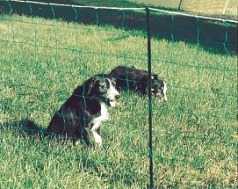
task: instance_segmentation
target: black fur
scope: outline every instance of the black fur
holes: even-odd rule
[[[143,95],[147,95],[149,90],[149,84],[148,79],[149,81],[149,75],[148,71],[142,70],[137,69],[133,67],[119,66],[118,66],[112,70],[109,75],[115,78],[116,80],[116,86],[117,90],[132,91],[138,92],[142,94]],[[166,84],[164,80],[159,78],[157,74],[152,73],[151,76],[151,89],[152,95],[157,96],[162,95],[165,101],[167,101],[166,93],[167,87],[166,89]]]
[[[115,99],[108,99],[107,93],[111,84],[115,83],[114,79],[109,76],[105,75],[98,75],[89,79],[75,89],[72,95],[68,99],[55,114],[52,119],[46,131],[47,134],[51,133],[55,136],[66,138],[72,140],[74,144],[78,140],[84,141],[88,146],[92,146],[92,134],[93,134],[91,130],[95,123],[94,122],[95,118],[101,116],[101,103],[105,103],[110,105],[110,101],[118,99],[119,93],[111,96]],[[100,126],[96,130],[97,134],[100,135]]]

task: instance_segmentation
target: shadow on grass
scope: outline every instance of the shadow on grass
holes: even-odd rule
[[[206,50],[212,53],[233,53],[237,54],[237,24],[221,23],[195,18],[180,16],[174,16],[166,14],[156,13],[151,11],[150,21],[151,31],[151,36],[159,40],[164,39],[172,41],[183,41],[192,44],[198,44]],[[123,28],[127,30],[137,30],[146,32],[146,16],[145,11],[138,12],[129,10],[111,10],[88,8],[81,8],[46,5],[41,5],[28,3],[6,2],[0,2],[0,11],[4,13],[14,13],[22,15],[37,16],[50,19],[59,19],[64,21],[81,23],[86,24],[96,24],[101,26],[106,25],[110,25],[119,28]],[[64,0],[56,1],[52,0],[51,2],[75,4],[75,1],[71,0]],[[138,7],[143,6],[138,4],[127,3],[128,7]],[[87,5],[82,3],[80,5]],[[47,0],[40,0],[43,1]]]
[[[37,136],[41,138],[45,137],[44,136],[44,129],[41,128],[36,124],[32,121],[28,119],[22,119],[18,121],[12,121],[1,124],[1,126],[0,127],[5,128],[7,128],[11,130],[12,132],[17,134],[18,137],[19,133],[21,135],[26,136],[24,135],[31,136]]]

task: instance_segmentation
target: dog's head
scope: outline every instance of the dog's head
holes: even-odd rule
[[[116,83],[115,79],[110,77],[106,75],[96,75],[85,82],[84,86],[85,90],[85,94],[90,97],[92,97],[99,100],[104,102],[113,107],[115,107],[116,103],[116,101],[119,97],[119,93],[116,89],[115,87]]]
[[[151,77],[151,91],[152,95],[157,96],[162,96],[163,100],[166,101],[167,101],[167,94],[166,96],[167,91],[167,87],[166,83],[163,79],[159,79],[157,75],[155,74],[154,73]]]

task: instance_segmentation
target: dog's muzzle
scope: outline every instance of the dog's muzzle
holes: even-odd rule
[[[114,86],[111,85],[107,95],[109,104],[111,107],[115,107],[116,105],[116,101],[120,98],[120,94],[119,93]]]
[[[165,93],[163,96],[164,97],[162,97],[165,102],[167,102],[167,97]]]
[[[155,94],[156,97],[160,97],[164,100],[163,101],[167,102],[167,98],[166,93],[160,92],[159,92]]]
[[[161,97],[159,98],[161,99],[166,102],[167,102],[167,95],[166,94],[167,90],[166,86],[165,88],[163,87],[159,89],[155,91],[156,90],[152,88],[151,91],[153,96],[157,97]]]

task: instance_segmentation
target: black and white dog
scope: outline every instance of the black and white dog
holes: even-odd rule
[[[109,75],[117,80],[116,81],[116,89],[119,90],[125,90],[123,91],[129,90],[137,92],[139,92],[144,95],[148,94],[149,88],[149,82],[148,84],[149,75],[148,71],[142,70],[137,69],[133,67],[119,66],[118,66],[112,70]],[[157,74],[152,73],[151,76],[151,89],[152,95],[157,96],[162,96],[163,100],[167,102],[167,95],[166,97],[167,87],[165,82],[163,79],[159,79]]]
[[[55,136],[59,137],[63,137],[67,139],[72,140],[74,144],[80,140],[85,142],[87,146],[92,146],[95,142],[102,146],[102,139],[100,135],[100,126],[101,122],[108,120],[109,116],[106,104],[107,105],[114,107],[117,99],[119,98],[119,93],[115,87],[115,80],[111,77],[107,75],[97,75],[87,80],[80,86],[75,89],[73,93],[55,114],[52,119],[47,129],[46,128],[46,133]]]

